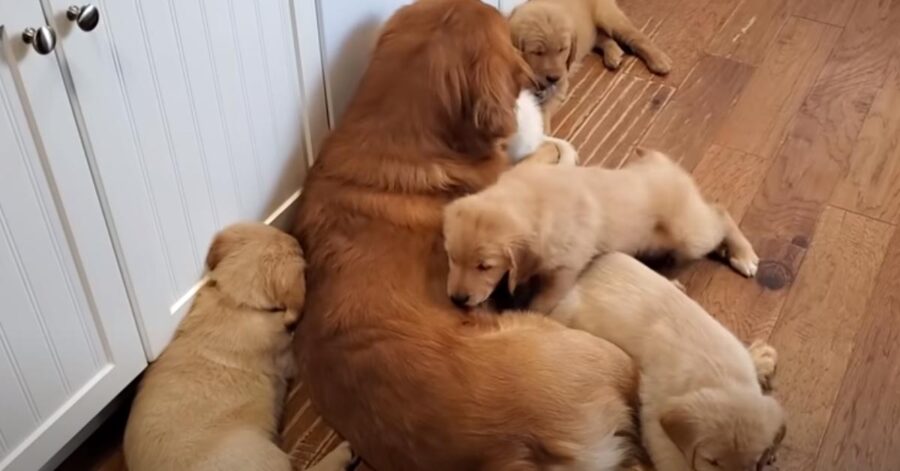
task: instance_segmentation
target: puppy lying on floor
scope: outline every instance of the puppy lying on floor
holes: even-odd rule
[[[598,257],[581,277],[577,286],[549,316],[568,326],[588,332],[615,343],[634,359],[640,370],[641,418],[643,441],[657,471],[759,471],[771,469],[775,450],[786,433],[782,407],[771,396],[765,395],[760,383],[768,384],[775,369],[775,350],[767,344],[754,343],[749,352],[738,339],[669,281],[631,257],[620,252]]]
[[[294,238],[274,228],[260,224],[236,224],[225,229],[215,237],[208,254],[209,282],[199,290],[192,307],[179,326],[170,344],[144,375],[130,413],[124,437],[124,452],[129,471],[193,470],[212,471],[236,470],[288,471],[292,469],[289,456],[274,443],[287,381],[293,370],[291,346],[292,331],[305,299],[304,262],[299,244]],[[350,450],[345,444],[315,468],[321,471],[339,471],[350,461]]]
[[[479,193],[461,198],[445,207],[443,226],[445,245],[449,258],[448,294],[456,305],[474,307],[486,300],[504,276],[508,275],[509,292],[534,277],[540,278],[541,288],[530,305],[533,310],[549,312],[574,285],[578,276],[593,257],[604,252],[620,251],[632,254],[654,254],[672,252],[676,259],[687,260],[699,258],[721,247],[727,252],[732,268],[749,277],[756,273],[759,257],[726,211],[706,203],[689,174],[660,152],[641,150],[642,159],[619,170],[611,170],[598,167],[546,166],[519,166],[501,175],[498,182]]]
[[[531,0],[513,10],[509,18],[513,41],[520,50],[536,76],[538,97],[544,108],[546,121],[565,99],[568,92],[569,78],[587,54],[596,47],[602,50],[605,64],[609,69],[618,69],[625,55],[618,41],[642,58],[653,73],[666,74],[671,70],[672,60],[632,23],[619,8],[614,0]]]

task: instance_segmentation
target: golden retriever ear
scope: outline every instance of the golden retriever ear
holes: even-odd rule
[[[577,35],[572,33],[570,40],[569,54],[568,54],[566,62],[566,67],[567,71],[570,70],[574,62],[576,56],[577,40]]]
[[[660,416],[660,423],[666,434],[679,449],[684,456],[688,457],[692,456],[697,442],[699,431],[695,420],[691,415],[690,409],[680,401]]]
[[[536,260],[529,250],[522,245],[507,248],[507,255],[509,259],[508,289],[510,294],[514,293],[517,286],[526,282],[533,275],[537,265]]]
[[[514,103],[519,91],[518,82],[522,80],[520,74],[511,70],[509,61],[496,57],[482,60],[477,66],[472,77],[472,87],[474,103],[473,108],[474,126],[487,135],[493,137],[506,137],[514,134],[517,126]]]

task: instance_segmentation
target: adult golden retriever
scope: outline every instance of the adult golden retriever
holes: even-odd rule
[[[317,411],[377,470],[613,470],[622,461],[627,443],[620,433],[632,430],[631,410],[626,402],[636,391],[636,371],[625,353],[593,335],[566,328],[538,314],[499,316],[477,312],[467,314],[452,305],[445,293],[447,266],[441,235],[443,205],[456,198],[490,185],[510,164],[499,143],[515,131],[514,101],[530,75],[510,40],[509,29],[501,13],[477,0],[422,0],[400,9],[386,24],[360,85],[341,123],[328,139],[307,178],[295,229],[307,256],[307,305],[294,343]]]

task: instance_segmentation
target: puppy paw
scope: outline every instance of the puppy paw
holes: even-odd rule
[[[312,467],[308,468],[307,471],[344,471],[350,468],[358,459],[354,455],[348,442],[344,441]]]
[[[754,277],[758,271],[759,263],[759,257],[755,252],[751,251],[740,255],[730,257],[729,262],[734,269],[746,277]]]
[[[618,70],[622,63],[624,58],[624,52],[620,49],[617,51],[607,49],[603,51],[603,60],[605,67],[611,70]]]
[[[673,63],[672,59],[666,54],[660,51],[646,58],[646,63],[649,70],[658,75],[666,75],[670,73]]]
[[[752,343],[748,349],[753,360],[756,370],[759,383],[763,391],[767,393],[773,389],[773,383],[777,367],[777,361],[778,359],[777,350],[763,340],[757,340]]]
[[[556,163],[560,165],[576,166],[580,161],[577,151],[571,143],[563,139],[551,137],[547,137],[546,140],[556,146],[558,150],[558,159]]]
[[[675,279],[670,279],[671,283],[678,289],[682,292],[685,293],[687,292],[686,288],[679,280]]]

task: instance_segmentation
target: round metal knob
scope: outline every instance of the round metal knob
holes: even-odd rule
[[[35,29],[31,27],[25,29],[22,35],[22,38],[24,42],[33,46],[34,50],[40,54],[45,55],[50,53],[54,50],[57,38],[56,33],[52,27],[47,26],[43,26]]]
[[[99,9],[95,6],[91,4],[81,6],[73,5],[69,7],[66,13],[67,18],[77,24],[80,29],[87,32],[92,31],[99,24],[100,16]]]

